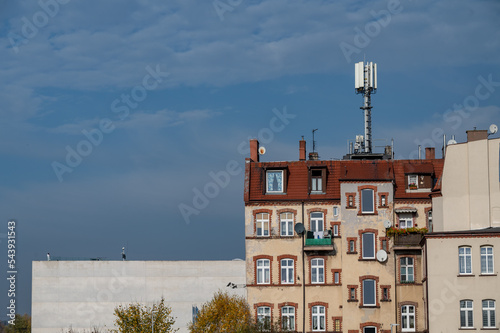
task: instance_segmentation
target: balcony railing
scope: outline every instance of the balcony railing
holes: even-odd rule
[[[406,234],[395,234],[394,237],[394,245],[397,246],[419,246],[421,241],[423,237],[423,234],[419,233],[410,233]]]
[[[310,252],[315,252],[334,251],[334,247],[332,238],[332,234],[331,230],[325,230],[327,231],[317,232],[307,231],[305,242],[305,251]]]

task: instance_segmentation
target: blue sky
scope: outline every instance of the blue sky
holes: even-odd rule
[[[260,137],[268,151],[261,160],[298,160],[298,142],[303,135],[311,151],[311,130],[316,128],[317,149],[322,159],[340,159],[346,152],[347,142],[363,132],[362,98],[354,93],[354,63],[364,59],[378,63],[378,93],[372,97],[373,139],[395,140],[395,153],[398,158],[416,157],[417,145],[435,145],[439,157],[444,133],[464,142],[467,129],[487,129],[492,122],[500,125],[500,3],[496,1],[410,1],[228,0],[204,1],[80,1],[74,0],[0,1],[0,171],[0,207],[2,264],[5,268],[7,220],[17,219],[18,313],[30,312],[31,260],[44,260],[48,251],[54,256],[120,258],[121,247],[125,245],[130,260],[244,259],[243,167],[249,138]],[[211,197],[193,204],[197,191],[204,191],[207,186]],[[182,215],[180,207],[191,207],[188,218]],[[2,307],[8,303],[6,297],[0,297]],[[219,185],[215,186],[214,175],[219,175]]]

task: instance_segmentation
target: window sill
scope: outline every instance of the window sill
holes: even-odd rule
[[[376,216],[379,214],[376,212],[362,212],[357,214],[359,215],[357,216]]]
[[[346,252],[346,254],[358,254],[358,252],[354,251],[356,252]]]
[[[380,308],[380,306],[378,305],[360,305],[359,308]]]
[[[461,328],[463,327],[459,328],[459,330],[475,330],[477,329],[472,327],[470,328],[465,328],[467,327]]]
[[[325,195],[326,193],[327,192],[319,191],[312,191],[308,194],[313,195]]]
[[[266,195],[285,195],[288,193],[284,192],[266,192]]]
[[[500,330],[500,328],[494,327],[482,327],[484,328],[480,328],[480,330]]]
[[[497,274],[495,273],[487,273],[483,274],[479,274],[479,276],[497,276]],[[493,329],[497,329],[499,328],[495,328]]]
[[[347,206],[344,208],[349,209],[357,209],[357,207],[353,206]]]
[[[349,302],[357,302],[360,301],[356,299],[352,300],[354,299],[350,299],[346,301]]]
[[[360,258],[362,259],[358,259],[358,261],[376,261],[376,258]]]
[[[475,277],[475,274],[458,274],[457,277]]]
[[[382,299],[379,301],[384,302],[390,302],[393,300],[389,299]]]

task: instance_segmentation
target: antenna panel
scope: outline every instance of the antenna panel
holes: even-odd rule
[[[360,88],[364,88],[365,79],[364,74],[364,62],[360,62],[359,65],[359,78]]]
[[[370,62],[369,69],[369,87],[373,87],[373,64],[374,63]]]
[[[355,88],[356,90],[359,86],[358,73],[358,63],[355,63]]]
[[[374,89],[377,89],[377,65],[378,64],[374,63]]]

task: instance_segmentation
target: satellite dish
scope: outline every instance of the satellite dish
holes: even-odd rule
[[[294,228],[295,232],[298,234],[303,234],[305,230],[304,225],[301,223],[297,223]]]
[[[384,223],[384,227],[387,229],[391,227],[392,225],[391,221],[389,220],[385,220]]]
[[[264,155],[266,152],[266,148],[264,147],[260,147],[258,150],[258,151],[260,155]]]
[[[456,140],[452,139],[450,140],[449,140],[447,144],[450,145],[456,144],[458,142]]]
[[[497,133],[498,130],[498,126],[495,124],[491,124],[489,128],[489,130],[490,134],[494,134]]]
[[[376,255],[377,260],[380,262],[384,262],[386,261],[388,256],[387,257],[387,252],[384,250],[379,250]]]

